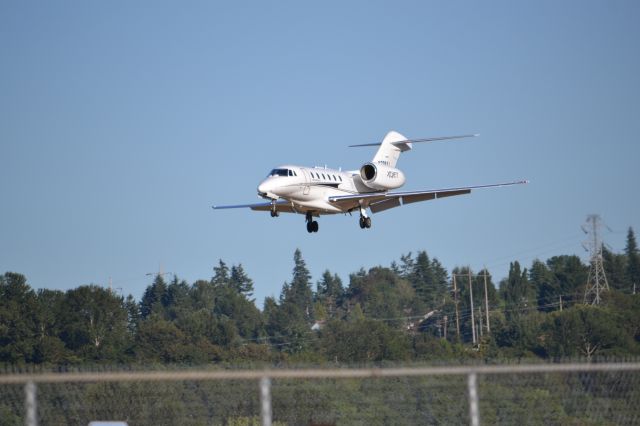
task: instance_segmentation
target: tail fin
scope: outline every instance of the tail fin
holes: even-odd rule
[[[370,143],[366,144],[350,145],[350,147],[380,146],[372,162],[385,164],[391,167],[395,167],[401,153],[412,149],[412,143],[431,142],[467,138],[479,136],[478,134],[472,134],[414,139],[407,139],[401,134],[395,131],[390,131],[384,138],[382,143]]]
[[[385,137],[372,161],[374,163],[380,163],[385,164],[391,167],[396,167],[397,162],[401,153],[412,149],[412,143],[408,142],[406,137],[395,131],[389,131]]]

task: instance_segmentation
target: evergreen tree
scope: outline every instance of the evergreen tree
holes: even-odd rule
[[[409,273],[405,276],[411,283],[418,297],[428,310],[434,309],[443,305],[445,297],[447,293],[447,272],[436,258],[431,261],[426,251],[419,251],[415,261],[405,259],[407,265],[412,265]]]
[[[229,276],[229,269],[226,264],[220,258],[218,266],[213,268],[214,272],[214,276],[212,277],[211,282],[215,287],[222,286],[226,286],[229,282],[230,277]]]
[[[364,274],[351,274],[349,287],[347,291],[347,307],[351,308],[359,304],[367,318],[388,319],[390,326],[399,327],[407,323],[406,317],[424,314],[424,306],[421,301],[416,298],[414,290],[408,281],[399,277],[388,268],[376,267]]]
[[[239,293],[244,295],[248,298],[252,296],[254,288],[253,285],[253,281],[245,272],[241,263],[236,266],[232,266],[231,270],[231,274],[229,279],[229,283],[232,288]]]
[[[612,252],[604,246],[602,248],[603,264],[608,284],[612,289],[629,291],[633,286],[629,286],[627,278],[627,256],[624,254],[617,254]]]
[[[33,358],[36,341],[35,337],[38,333],[37,326],[37,298],[35,293],[26,282],[26,277],[20,274],[7,272],[0,279],[0,362],[18,363],[31,362]]]
[[[328,269],[323,274],[321,279],[317,284],[317,291],[316,296],[318,301],[324,309],[329,318],[334,318],[338,308],[341,304],[344,297],[344,290],[342,282],[337,274],[332,275]]]
[[[505,301],[506,307],[507,318],[513,318],[514,315],[518,315],[524,313],[532,308],[536,306],[536,296],[535,291],[530,284],[528,278],[527,270],[522,271],[519,262],[516,261],[511,263],[509,273],[507,278],[501,282],[500,290]]]
[[[294,256],[294,267],[292,273],[292,280],[288,288],[284,294],[284,302],[287,304],[292,304],[300,308],[304,313],[304,318],[309,322],[313,317],[313,294],[311,286],[311,276],[305,262],[299,249],[296,249]]]
[[[588,276],[588,266],[583,264],[578,256],[560,255],[562,256],[555,256],[547,260],[547,265],[554,277],[557,296],[562,295],[563,305],[565,307],[571,306],[576,303],[581,303],[583,299],[585,287]]]
[[[166,305],[168,319],[173,320],[177,319],[186,312],[193,309],[192,301],[190,293],[190,288],[186,281],[180,281],[175,275],[174,278],[167,288]]]
[[[634,233],[633,228],[629,227],[627,235],[627,239],[625,248],[625,252],[627,259],[627,265],[626,269],[627,283],[631,289],[635,283],[636,289],[640,288],[640,255]]]
[[[415,262],[412,257],[412,253],[410,252],[405,255],[401,255],[400,262],[401,262],[400,266],[395,268],[393,272],[397,271],[398,275],[403,278],[408,279],[414,269]]]
[[[140,303],[140,314],[143,319],[148,317],[152,314],[156,314],[164,316],[165,312],[165,308],[168,304],[168,296],[167,285],[163,278],[159,273],[154,280],[153,284],[147,287]]]
[[[536,289],[537,297],[538,309],[542,311],[548,312],[559,309],[560,298],[562,294],[558,283],[553,274],[546,264],[537,259],[533,261],[529,275],[529,279],[534,289]]]

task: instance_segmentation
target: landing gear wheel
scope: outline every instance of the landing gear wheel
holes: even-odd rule
[[[368,217],[361,216],[359,220],[360,229],[371,228],[371,219],[372,218]]]
[[[271,217],[277,217],[279,216],[279,212],[276,210],[272,210],[270,211]]]
[[[319,228],[319,225],[317,221],[310,221],[312,222],[307,222],[307,232],[311,233],[318,232]]]

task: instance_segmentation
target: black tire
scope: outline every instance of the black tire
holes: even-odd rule
[[[372,218],[368,217],[366,218],[365,219],[365,224],[366,228],[371,228],[371,219]]]
[[[365,219],[364,217],[360,217],[359,224],[361,229],[364,229],[366,225],[365,224]]]
[[[306,227],[307,227],[307,231],[308,233],[312,233],[313,231],[313,227],[312,223],[314,222],[307,222]]]
[[[312,221],[314,222],[311,222],[312,227],[312,231],[314,232],[318,232],[319,228],[319,225],[317,221]]]

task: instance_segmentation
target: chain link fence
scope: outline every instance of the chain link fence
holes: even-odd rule
[[[382,425],[449,424],[592,425],[640,425],[640,363],[604,363],[500,366],[387,368],[377,369],[323,369],[180,371],[7,374],[0,375],[0,425],[87,425],[93,421],[120,421],[132,425]]]

